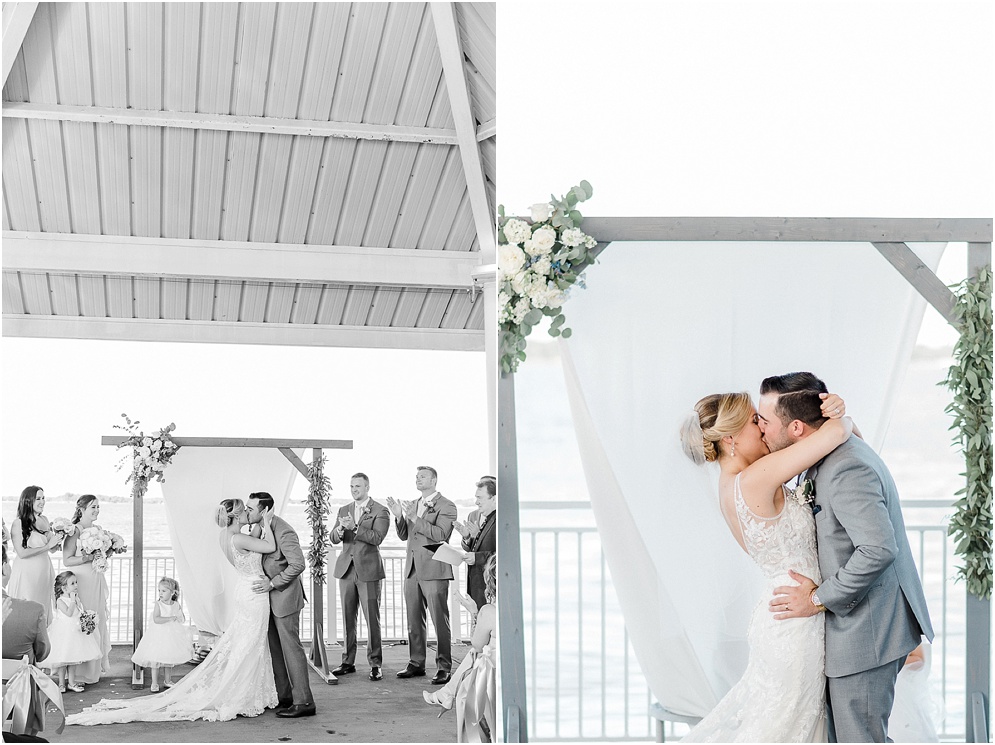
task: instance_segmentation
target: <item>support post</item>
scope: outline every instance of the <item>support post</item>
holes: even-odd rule
[[[319,580],[312,578],[311,606],[311,649],[309,659],[309,664],[313,670],[319,674],[328,685],[335,685],[338,681],[335,675],[330,672],[324,640],[323,619],[323,589],[322,584]],[[322,449],[315,447],[312,451],[312,463],[317,462],[322,456]]]
[[[134,525],[133,552],[133,653],[137,648],[143,635],[144,623],[144,568],[143,545],[143,525],[144,489],[135,488],[133,502],[133,519]],[[133,663],[132,668],[132,689],[143,688],[144,684],[144,668]]]
[[[989,742],[990,732],[991,670],[991,599],[979,599],[967,592],[966,605],[966,742]],[[968,276],[975,276],[980,269],[991,264],[991,243],[968,243]]]
[[[498,529],[498,549],[500,557],[498,585],[501,600],[498,604],[500,645],[501,691],[505,729],[505,742],[528,742],[524,624],[519,503],[517,472],[517,448],[515,422],[514,375],[500,376],[498,387],[498,446],[499,450]]]
[[[489,473],[494,473],[497,456],[495,438],[495,413],[497,409],[497,379],[500,367],[497,338],[499,331],[497,322],[496,283],[497,277],[496,264],[482,265],[473,271],[471,275],[476,286],[480,287],[483,295],[484,311],[485,366],[486,378],[488,441]]]

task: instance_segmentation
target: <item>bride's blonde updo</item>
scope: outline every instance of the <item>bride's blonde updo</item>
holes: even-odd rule
[[[736,435],[748,424],[754,413],[752,400],[748,392],[739,393],[713,394],[698,401],[694,408],[697,417],[691,415],[681,430],[681,441],[684,452],[693,461],[700,464],[702,455],[705,462],[715,462],[720,454],[719,443],[723,437]]]
[[[244,503],[239,499],[226,499],[221,502],[216,511],[216,522],[219,527],[224,528],[228,527],[234,519],[241,515],[245,508]]]

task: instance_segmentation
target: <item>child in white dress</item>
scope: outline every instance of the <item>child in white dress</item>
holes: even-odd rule
[[[159,692],[158,669],[163,667],[163,688],[172,687],[172,666],[189,661],[193,654],[192,636],[178,601],[180,589],[177,580],[163,576],[158,585],[158,595],[148,627],[132,657],[132,661],[137,665],[151,668],[151,692]]]
[[[59,691],[83,692],[84,684],[76,682],[76,673],[79,665],[101,657],[102,653],[94,616],[88,624],[85,619],[81,620],[85,610],[78,595],[78,583],[75,574],[70,571],[64,571],[55,578],[54,587],[56,606],[52,621],[48,629],[52,649],[41,665],[58,673]],[[65,682],[68,674],[68,687]],[[88,630],[84,631],[84,624]]]

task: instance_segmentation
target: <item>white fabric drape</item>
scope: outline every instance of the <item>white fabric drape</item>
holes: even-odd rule
[[[222,554],[219,539],[219,530],[214,517],[217,506],[224,499],[247,499],[249,493],[260,491],[268,492],[274,497],[276,514],[281,513],[298,472],[278,450],[269,448],[181,447],[167,469],[162,489],[178,580],[193,622],[200,629],[216,635],[222,634],[232,620],[232,594],[235,586],[235,571]]]
[[[588,289],[576,291],[566,310],[573,335],[561,348],[580,452],[605,554],[637,657],[654,695],[667,709],[690,716],[703,716],[740,676],[746,664],[745,632],[750,611],[759,598],[758,572],[730,535],[717,510],[714,467],[694,468],[678,444],[678,426],[697,400],[711,393],[746,390],[756,398],[762,378],[797,370],[812,370],[843,397],[869,443],[880,448],[895,394],[905,372],[926,303],[872,246],[864,244],[712,243],[619,243],[609,246],[587,276]],[[927,265],[936,268],[943,245],[912,246]]]

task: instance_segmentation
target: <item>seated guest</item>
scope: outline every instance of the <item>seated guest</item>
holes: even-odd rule
[[[41,604],[33,601],[9,597],[4,589],[2,593],[3,614],[2,633],[2,658],[21,660],[26,654],[31,665],[42,661],[48,656],[50,648],[44,609]],[[44,699],[40,698],[32,685],[31,704],[26,723],[26,735],[30,737],[36,734],[43,726]],[[37,741],[34,739],[26,740],[18,736],[4,731],[4,741]],[[6,555],[4,563],[6,568]]]
[[[472,598],[478,609],[486,603],[484,573],[484,567],[488,559],[496,553],[496,479],[491,476],[483,476],[476,484],[477,489],[475,496],[478,509],[472,512],[464,523],[457,522],[453,525],[462,536],[462,548],[468,553],[465,560],[468,566],[467,573],[467,594]]]

